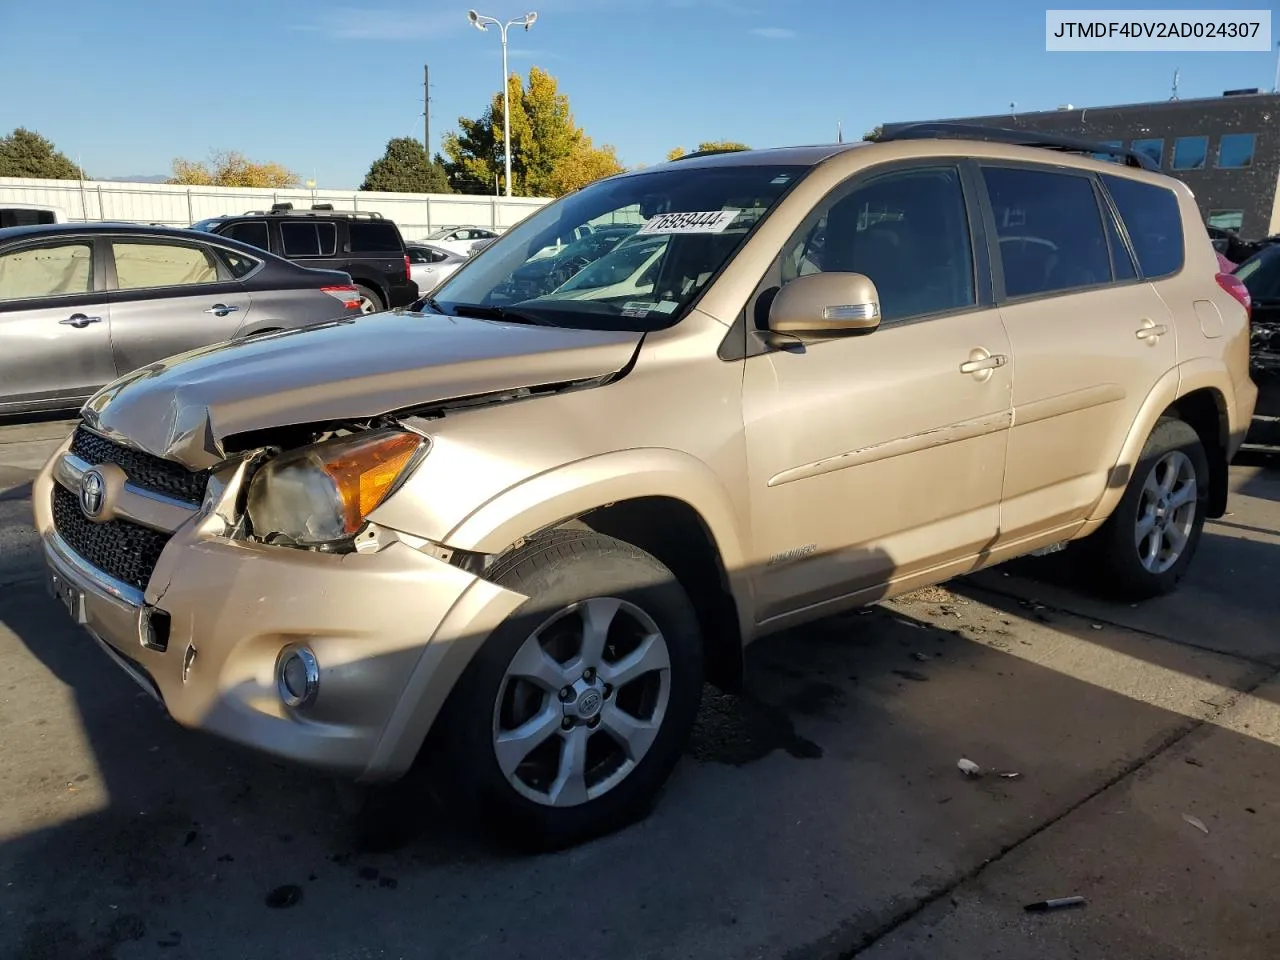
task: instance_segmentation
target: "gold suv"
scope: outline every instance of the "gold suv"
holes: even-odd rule
[[[38,480],[33,501],[55,596],[180,723],[370,785],[422,770],[486,829],[530,845],[559,846],[609,831],[644,814],[679,758],[706,680],[730,688],[738,681],[744,645],[763,635],[1037,551],[1070,546],[1114,595],[1140,599],[1172,590],[1191,562],[1205,519],[1225,513],[1228,463],[1243,438],[1257,395],[1248,373],[1248,293],[1219,266],[1190,190],[1123,151],[1110,163],[1090,155],[1107,147],[985,129],[909,128],[882,142],[700,155],[597,182],[528,216],[415,306],[201,349],[137,370],[100,391]]]

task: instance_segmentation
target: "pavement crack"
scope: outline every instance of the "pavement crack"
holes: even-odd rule
[[[873,929],[855,938],[855,942],[839,945],[831,942],[840,934],[835,934],[821,942],[788,953],[785,960],[851,960],[908,923],[937,901],[947,897],[1022,846],[1053,827],[1137,772],[1199,730],[1211,725],[1262,686],[1280,677],[1280,670],[1270,664],[1257,664],[1268,671],[1234,693],[1209,716],[1180,725],[1152,749],[1130,762],[1094,789],[1061,811],[1000,848],[991,856],[957,875],[940,887],[893,914]]]

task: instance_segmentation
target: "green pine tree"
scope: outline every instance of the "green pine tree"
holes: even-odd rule
[[[53,179],[78,179],[82,176],[79,167],[55,148],[49,140],[35,132],[19,127],[7,136],[0,137],[0,177],[15,177]]]
[[[452,193],[445,171],[437,164],[432,162],[422,144],[410,137],[392,138],[387,144],[384,155],[372,164],[360,188],[366,191],[425,193]]]

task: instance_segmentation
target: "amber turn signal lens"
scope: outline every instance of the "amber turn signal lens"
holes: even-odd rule
[[[347,534],[354,534],[369,514],[380,505],[425,441],[413,433],[392,433],[372,436],[365,440],[341,445],[330,457],[320,457],[320,465],[330,477],[341,500],[344,527]]]

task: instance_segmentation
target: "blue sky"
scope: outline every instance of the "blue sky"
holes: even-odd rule
[[[579,122],[597,143],[613,143],[627,166],[660,162],[668,148],[727,137],[762,146],[831,141],[841,120],[848,139],[883,121],[997,113],[1016,101],[1018,111],[1166,99],[1177,68],[1182,98],[1215,95],[1230,87],[1272,87],[1276,61],[1272,53],[1048,53],[1044,51],[1045,5],[1006,0],[865,3],[837,0],[528,0],[540,17],[532,30],[511,32],[511,69],[525,73],[534,63],[556,74]],[[500,84],[500,45],[494,30],[482,35],[466,23],[467,0],[384,0],[366,5],[318,0],[222,0],[218,3],[76,0],[47,3],[0,0],[0,134],[20,125],[37,129],[95,176],[166,173],[173,156],[201,158],[214,148],[238,149],[256,160],[277,160],[325,187],[354,187],[391,136],[422,136],[422,65],[432,67],[432,150],[460,114],[477,115]],[[509,0],[484,0],[480,13],[506,19],[529,10]],[[1270,8],[1248,0],[1218,5],[1202,0],[1196,9]]]

